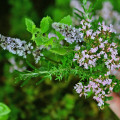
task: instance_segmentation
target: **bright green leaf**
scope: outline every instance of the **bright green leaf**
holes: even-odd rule
[[[35,41],[36,36],[39,32],[40,35],[40,29],[38,28],[34,28],[33,31],[32,36],[32,40]]]
[[[53,44],[53,41],[57,39],[58,38],[54,37],[49,38],[41,35],[41,36],[35,38],[35,41],[38,47],[40,45],[48,46]]]
[[[0,104],[0,120],[7,120],[8,119],[8,115],[11,111],[5,104],[1,103]]]
[[[52,51],[50,52],[60,55],[64,55],[69,51],[63,48],[53,48],[49,50]]]
[[[57,37],[58,35],[59,40],[62,40],[66,37],[62,36],[62,34],[60,34],[57,30],[56,33]]]
[[[33,29],[34,30],[36,26],[33,21],[27,18],[26,17],[25,21],[27,28],[27,30],[31,33],[33,33]]]
[[[45,46],[52,45],[54,40],[58,39],[55,37],[51,37],[48,41],[44,42],[45,44]]]
[[[70,16],[71,15],[69,15],[65,17],[59,22],[62,23],[69,25],[72,25],[72,20]]]
[[[42,45],[44,45],[44,42],[48,41],[48,38],[47,37],[39,36],[41,37],[36,37],[35,40],[37,46]]]
[[[52,19],[48,16],[46,17],[44,17],[41,21],[40,25],[41,31],[42,33],[46,33],[49,29],[50,28],[52,23]]]

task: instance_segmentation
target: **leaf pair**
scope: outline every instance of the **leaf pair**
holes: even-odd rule
[[[25,20],[25,24],[26,22],[27,29],[32,35],[32,40],[36,42],[35,43],[38,45],[36,46],[43,45],[49,40],[48,37],[43,35],[43,34],[48,32],[50,30],[52,22],[52,19],[48,16],[46,17],[45,17],[41,20],[40,24],[40,28],[37,28],[34,22],[31,20],[27,18]]]

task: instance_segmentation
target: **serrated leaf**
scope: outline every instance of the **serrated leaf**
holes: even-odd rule
[[[47,36],[39,35],[38,37],[34,38],[35,41],[37,46],[42,45],[47,46],[52,45],[54,40],[57,40],[57,38],[55,37],[48,38]]]
[[[26,17],[25,21],[27,28],[28,31],[32,33],[33,33],[33,29],[34,30],[36,26],[33,21],[27,18]]]
[[[53,61],[60,62],[60,61],[62,58],[62,56],[60,56],[48,51],[43,51],[43,54]],[[51,57],[52,55],[52,59]]]
[[[70,16],[71,15],[69,15],[65,17],[59,22],[62,23],[69,25],[72,25],[72,20]]]
[[[64,55],[69,51],[63,48],[53,48],[49,50],[52,51],[50,52],[60,55]]]
[[[50,28],[52,23],[52,19],[48,16],[46,17],[44,17],[41,21],[40,25],[41,31],[42,33],[46,33],[49,29]]]
[[[42,45],[46,45],[46,44],[49,40],[49,38],[42,36],[38,37],[36,37],[35,40],[37,46]]]
[[[58,38],[54,37],[51,37],[48,41],[44,42],[45,47],[46,46],[51,45],[54,43],[52,42]]]

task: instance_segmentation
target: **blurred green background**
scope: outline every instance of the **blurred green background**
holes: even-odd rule
[[[10,69],[12,66],[9,61],[9,60],[13,55],[6,51],[3,51],[0,47],[0,68],[1,66],[0,73],[0,101],[8,105],[11,110],[11,114],[10,115],[9,120],[118,120],[114,113],[107,107],[103,110],[100,110],[97,106],[96,102],[91,98],[85,99],[84,97],[80,98],[73,89],[73,87],[80,79],[74,79],[72,75],[69,77],[69,81],[63,81],[59,82],[55,80],[51,81],[47,79],[40,84],[36,85],[33,78],[26,86],[20,88],[20,84],[16,84],[14,76],[10,71]],[[24,19],[27,17],[31,19],[39,26],[40,21],[43,17],[47,15],[51,16],[54,21],[59,21],[63,17],[69,14],[72,15],[73,11],[70,5],[71,0],[0,0],[0,33],[7,36],[15,37],[19,37],[20,39],[24,39],[29,40],[31,36],[26,30],[25,25]],[[120,11],[120,0],[108,0],[113,4],[114,10]],[[102,8],[102,3],[105,0],[99,0],[95,8],[97,10]],[[14,56],[15,59],[17,65],[20,62],[18,57]],[[91,0],[94,4],[96,0]],[[23,67],[25,64],[23,60]],[[40,79],[39,77],[34,79]]]

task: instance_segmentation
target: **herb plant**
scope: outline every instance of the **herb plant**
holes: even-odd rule
[[[64,77],[67,81],[68,76],[72,74],[76,77],[78,76],[80,80],[78,82],[74,87],[76,91],[80,96],[80,97],[84,95],[86,97],[93,96],[93,99],[98,102],[98,106],[102,109],[106,105],[106,101],[113,99],[107,96],[113,91],[118,92],[120,89],[120,81],[114,77],[114,71],[120,67],[120,58],[118,57],[119,43],[118,35],[114,29],[112,25],[107,26],[103,20],[99,19],[92,19],[92,11],[95,6],[90,5],[87,10],[87,0],[83,0],[83,4],[82,5],[84,12],[77,10],[75,19],[79,20],[79,24],[74,26],[71,18],[69,15],[65,17],[59,22],[55,22],[48,16],[43,18],[40,23],[40,27],[37,27],[33,21],[27,18],[26,17],[26,21],[27,31],[31,33],[32,37],[31,39],[32,41],[28,43],[19,39],[15,38],[7,37],[0,35],[1,40],[0,43],[1,47],[5,50],[7,50],[12,53],[22,57],[26,59],[27,64],[29,65],[31,69],[28,69],[24,72],[19,72],[19,76],[17,77],[17,81],[24,80],[22,86],[26,84],[31,78],[38,77],[42,78],[36,83],[39,84],[48,77],[51,81],[54,76],[56,80],[61,81]],[[36,64],[33,64],[30,62],[33,57]]]

